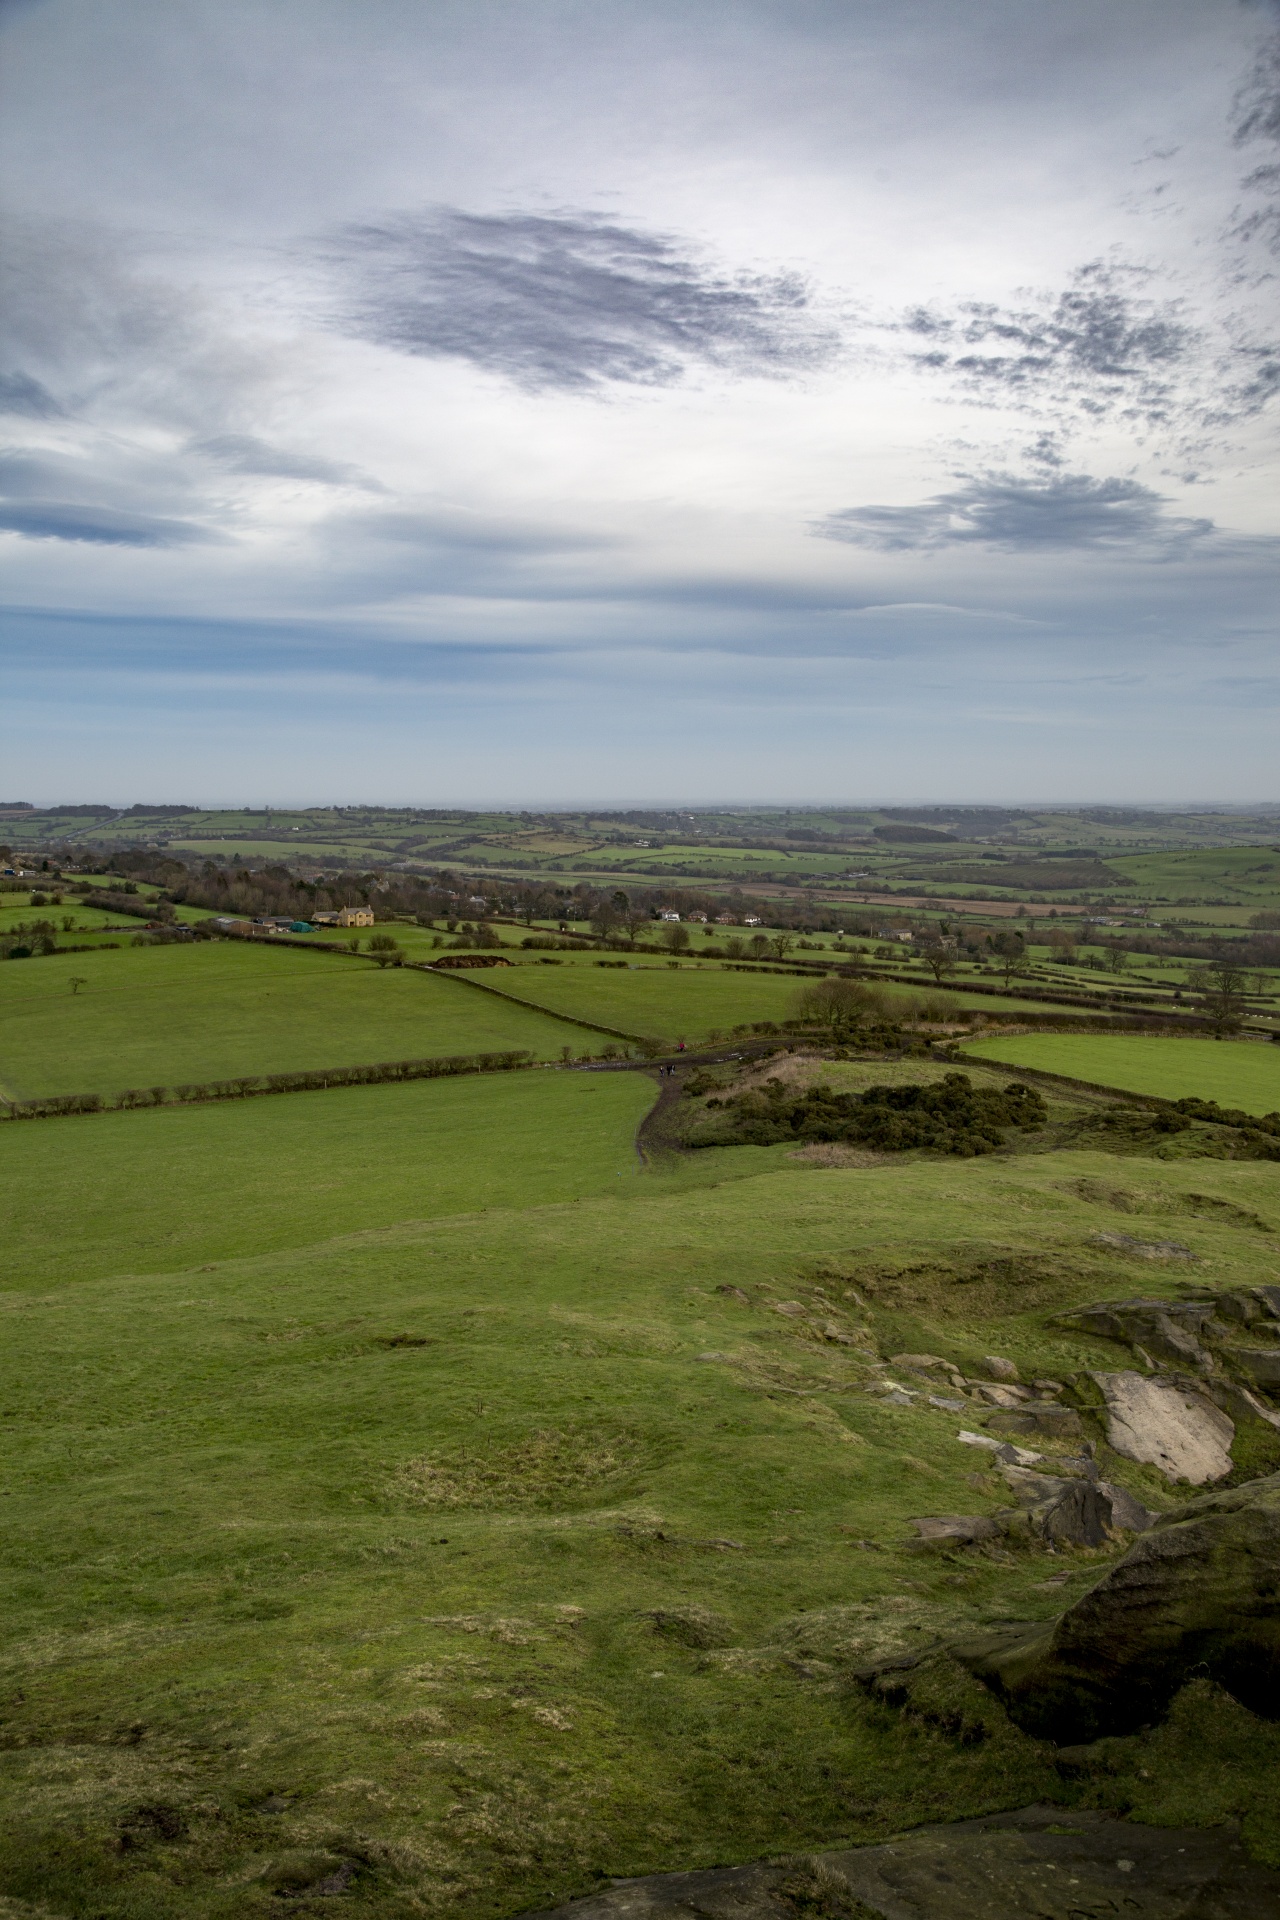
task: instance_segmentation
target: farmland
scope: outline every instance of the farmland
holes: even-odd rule
[[[1120,1557],[1128,1541],[920,1553],[919,1516],[1007,1514],[1010,1489],[962,1432],[987,1419],[988,1356],[1051,1388],[1129,1359],[1115,1340],[1063,1327],[1063,1308],[1181,1284],[1141,1251],[1192,1259],[1198,1289],[1272,1280],[1280,1165],[1243,1157],[1224,1128],[1145,1135],[1122,1101],[1054,1089],[1032,1124],[994,1137],[977,1157],[799,1143],[733,1144],[732,1099],[765,1089],[911,1092],[956,1069],[917,1034],[818,1058],[812,1036],[757,1040],[773,1052],[661,1075],[640,1063],[554,1067],[0,1124],[4,1233],[0,1594],[0,1911],[16,1920],[228,1920],[338,1910],[376,1920],[505,1920],[631,1874],[805,1852],[1035,1800],[1199,1825],[1234,1819],[1255,1856],[1280,1862],[1280,1735],[1206,1680],[1192,1681],[1163,1721],[1070,1772],[954,1662],[935,1672],[926,1718],[867,1697],[850,1669],[1010,1620],[1050,1620]],[[542,1061],[600,1053],[607,1029],[675,1041],[788,1018],[805,978],[635,950],[570,950],[549,917],[496,930],[511,966],[454,978],[261,940],[198,939],[31,957],[0,966],[6,1093],[95,1092],[421,1056],[524,1048]],[[1265,1111],[1280,1105],[1280,1046],[1079,1032],[964,1039],[978,1092],[1006,1087],[1002,1062]],[[1186,1491],[1110,1449],[1105,1427],[1085,1410],[1099,1468],[1159,1513]],[[456,913],[435,925],[383,920],[411,960],[435,959],[459,937]],[[1270,1426],[1234,1429],[1233,1481],[1280,1466]],[[881,954],[879,990],[905,1008],[927,983],[918,962]],[[964,990],[950,1002],[1013,1017],[1037,1004]],[[950,1394],[912,1368],[932,1355],[953,1371]],[[828,928],[794,956],[836,960]]]
[[[434,975],[405,970],[381,971],[366,961],[222,942],[49,957],[0,967],[0,1020],[5,1028],[0,1080],[9,1099],[75,1092],[117,1093],[121,1088],[207,1081],[230,1076],[449,1054],[527,1049],[540,1057],[558,1057],[565,1044],[580,1052],[580,1032]],[[85,983],[73,992],[72,976]]]
[[[1280,1111],[1280,1047],[1192,1038],[1026,1034],[965,1043],[966,1053],[1170,1100],[1194,1097],[1260,1114]]]
[[[152,1109],[5,1128],[1,1150],[7,1178],[19,1192],[40,1192],[41,1206],[17,1208],[6,1229],[5,1286],[44,1288],[112,1275],[166,1272],[199,1260],[294,1248],[342,1235],[360,1235],[394,1222],[570,1201],[635,1180],[641,1169],[630,1137],[653,1097],[650,1081],[630,1075],[585,1075],[534,1071],[300,1094],[283,1099]]]

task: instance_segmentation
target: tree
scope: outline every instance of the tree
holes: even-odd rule
[[[813,982],[802,989],[793,1002],[793,1015],[799,1022],[827,1027],[834,1039],[843,1039],[873,1017],[884,1018],[888,1004],[884,993],[870,984],[835,975]]]
[[[369,955],[382,968],[392,964],[401,964],[403,960],[403,953],[395,938],[389,934],[381,933],[370,937],[367,948]]]
[[[72,975],[69,980],[70,989],[73,997],[77,996],[79,989],[88,983],[87,977]]]
[[[940,939],[923,946],[922,957],[938,985],[942,985],[945,978],[955,971],[957,965],[955,944],[950,939]]]
[[[1025,976],[1030,970],[1030,960],[1021,934],[1011,931],[1002,931],[992,938],[991,942],[1007,990],[1013,979]]]
[[[670,922],[663,925],[662,936],[663,941],[672,952],[681,952],[689,946],[690,938],[688,930],[681,922]]]
[[[1191,973],[1188,982],[1200,995],[1199,1005],[1213,1024],[1215,1035],[1220,1038],[1240,1027],[1246,1007],[1247,974],[1243,968],[1225,960]]]
[[[770,944],[772,948],[774,957],[779,961],[784,961],[795,942],[796,936],[793,932],[782,930],[773,936]]]
[[[751,936],[750,946],[753,956],[757,959],[761,958],[767,951],[769,946],[769,940],[767,936],[757,932]]]
[[[1118,975],[1127,969],[1130,957],[1127,949],[1118,943],[1109,944],[1105,959],[1105,963],[1109,971]]]

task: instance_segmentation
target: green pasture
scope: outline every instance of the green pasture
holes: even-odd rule
[[[643,1074],[534,1070],[141,1110],[0,1126],[0,1182],[23,1201],[10,1209],[5,1229],[4,1287],[33,1288],[170,1270],[198,1260],[261,1254],[399,1222],[495,1208],[520,1208],[575,1199],[633,1182],[642,1167],[634,1146],[634,1131],[655,1097],[655,1083]]]
[[[1280,1168],[1256,1163],[1138,1163],[1085,1154],[825,1170],[798,1166],[676,1192],[645,1175],[606,1193],[421,1221],[414,1194],[381,1190],[378,1227],[332,1236],[323,1200],[310,1244],[228,1259],[227,1189],[200,1177],[192,1143],[183,1235],[171,1270],[12,1293],[4,1301],[0,1892],[16,1913],[82,1920],[245,1920],[303,1908],[338,1873],[352,1915],[504,1917],[590,1891],[611,1877],[806,1851],[1041,1799],[1119,1807],[1153,1822],[1239,1822],[1249,1848],[1280,1858],[1280,1734],[1204,1686],[1186,1692],[1165,1728],[1109,1745],[1107,1768],[1076,1786],[958,1670],[943,1682],[934,1723],[873,1704],[841,1677],[848,1663],[1003,1619],[1048,1617],[1094,1581],[1117,1549],[948,1560],[906,1550],[912,1514],[987,1511],[1009,1497],[955,1436],[966,1415],[870,1397],[871,1352],[937,1351],[970,1368],[995,1351],[1035,1376],[1108,1362],[1111,1351],[1051,1327],[1051,1309],[1135,1288],[1134,1264],[1091,1237],[1114,1224],[1116,1178],[1131,1188],[1125,1230],[1187,1241],[1212,1285],[1267,1279],[1274,1255],[1248,1217],[1280,1221]],[[109,1174],[76,1185],[70,1140],[106,1140],[117,1121],[34,1122],[66,1170],[46,1196],[34,1161],[0,1188],[10,1215],[45,1205],[73,1248],[85,1240]],[[627,1151],[635,1111],[605,1088],[579,1097],[616,1102],[590,1131],[562,1104],[545,1108],[546,1131],[587,1184]],[[176,1171],[153,1135],[135,1134],[116,1208]],[[1154,1505],[1172,1497],[1150,1470],[1124,1472]],[[994,1252],[1023,1282],[972,1278]],[[495,1157],[477,1146],[477,1193],[493,1192]],[[866,1291],[907,1267],[918,1276],[904,1291]],[[297,1145],[281,1159],[282,1185],[300,1177]],[[826,1344],[823,1326],[847,1328],[857,1346]],[[1206,1194],[1238,1211],[1205,1217]]]
[[[590,1038],[547,1017],[430,974],[280,947],[221,941],[42,957],[0,964],[0,1089],[9,1099],[78,1092],[114,1093],[122,1089],[426,1056],[526,1049],[543,1058],[587,1050]],[[73,975],[86,983],[73,993]]]
[[[1280,1110],[1280,1047],[1252,1041],[1216,1041],[1211,1039],[1128,1035],[1027,1034],[965,1043],[965,1053],[1089,1081],[1126,1091],[1173,1100],[1191,1096],[1260,1114]]]
[[[714,965],[671,964],[646,957],[622,967],[524,965],[494,974],[493,983],[502,993],[552,1013],[564,1013],[630,1034],[673,1040],[704,1040],[714,1031],[726,1032],[736,1025],[765,1020],[782,1021],[788,1016],[802,982],[792,976],[728,972]]]

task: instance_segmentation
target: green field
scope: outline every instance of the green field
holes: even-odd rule
[[[1031,1034],[966,1043],[964,1053],[1060,1074],[1124,1090],[1172,1100],[1193,1096],[1259,1114],[1280,1110],[1280,1047],[1251,1042],[1184,1038]]]
[[[654,1083],[640,1074],[533,1071],[281,1096],[9,1125],[0,1130],[0,1166],[10,1190],[40,1196],[39,1204],[17,1207],[5,1227],[4,1286],[41,1288],[108,1276],[165,1271],[198,1260],[268,1252],[380,1227],[389,1221],[425,1220],[451,1213],[547,1204],[612,1190],[641,1172],[631,1136],[654,1097]]]
[[[1029,1376],[1105,1357],[1045,1325],[1044,1306],[1133,1289],[1127,1264],[1088,1241],[1115,1213],[1075,1189],[1115,1178],[1116,1161],[1087,1153],[826,1172],[793,1168],[671,1192],[645,1176],[595,1197],[397,1225],[398,1195],[383,1188],[380,1229],[228,1261],[225,1187],[192,1149],[181,1266],[131,1278],[109,1257],[100,1278],[6,1297],[0,1892],[27,1913],[118,1920],[235,1920],[272,1913],[349,1863],[345,1912],[505,1916],[589,1890],[606,1877],[806,1850],[1038,1799],[1119,1807],[1154,1822],[1241,1820],[1249,1847],[1280,1856],[1280,1735],[1209,1689],[1189,1690],[1164,1729],[1109,1745],[1108,1767],[1076,1786],[970,1682],[951,1682],[976,1739],[885,1711],[839,1680],[843,1662],[998,1618],[1047,1618],[1063,1604],[1038,1555],[976,1558],[965,1568],[902,1551],[912,1513],[984,1511],[998,1497],[969,1484],[975,1461],[945,1409],[886,1405],[858,1390],[871,1369],[858,1352],[823,1345],[769,1303],[799,1299],[877,1348],[1008,1354]],[[1127,1163],[1145,1230],[1188,1238],[1224,1285],[1264,1277],[1271,1261],[1248,1228],[1186,1215],[1184,1188],[1280,1217],[1280,1169],[1267,1165]],[[548,1106],[545,1132],[582,1171],[628,1154],[635,1109],[620,1099],[592,1132]],[[1060,1274],[1055,1293],[946,1282],[994,1248]],[[909,1304],[860,1308],[845,1281],[924,1260],[938,1278]],[[55,1210],[69,1245],[86,1240],[104,1181],[76,1188],[72,1150]],[[0,1151],[29,1138],[126,1137],[115,1118],[5,1129]],[[1083,1592],[1116,1549],[1057,1557],[1069,1593]],[[172,1176],[175,1161],[134,1133],[136,1181]],[[250,1132],[305,1099],[229,1109]],[[1170,1497],[1149,1469],[1128,1477],[1155,1503]],[[4,1184],[11,1202],[35,1171],[28,1160]],[[297,1141],[280,1168],[301,1183]],[[569,1076],[529,1076],[556,1096]]]
[[[36,958],[0,966],[0,1089],[9,1099],[78,1092],[114,1093],[122,1089],[406,1058],[526,1049],[541,1058],[558,1057],[565,1044],[586,1051],[589,1035],[425,972],[375,968],[372,963],[237,942],[211,942]],[[87,983],[73,995],[69,982],[78,974]]]
[[[712,965],[674,967],[660,960],[642,959],[622,968],[575,964],[554,967],[531,964],[493,976],[493,984],[506,994],[552,1013],[564,1013],[630,1034],[666,1039],[696,1041],[746,1022],[785,1020],[803,982],[793,976],[728,972]]]

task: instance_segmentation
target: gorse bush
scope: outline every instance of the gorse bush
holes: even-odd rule
[[[777,1080],[725,1102],[733,1117],[734,1137],[741,1144],[768,1145],[791,1140],[799,1142],[848,1142],[890,1152],[924,1148],[966,1156],[989,1153],[1004,1144],[1006,1129],[1032,1130],[1046,1123],[1047,1109],[1038,1092],[1017,1081],[1002,1089],[975,1088],[967,1075],[952,1073],[929,1085],[871,1087],[859,1094],[839,1094],[825,1083],[796,1095]]]

